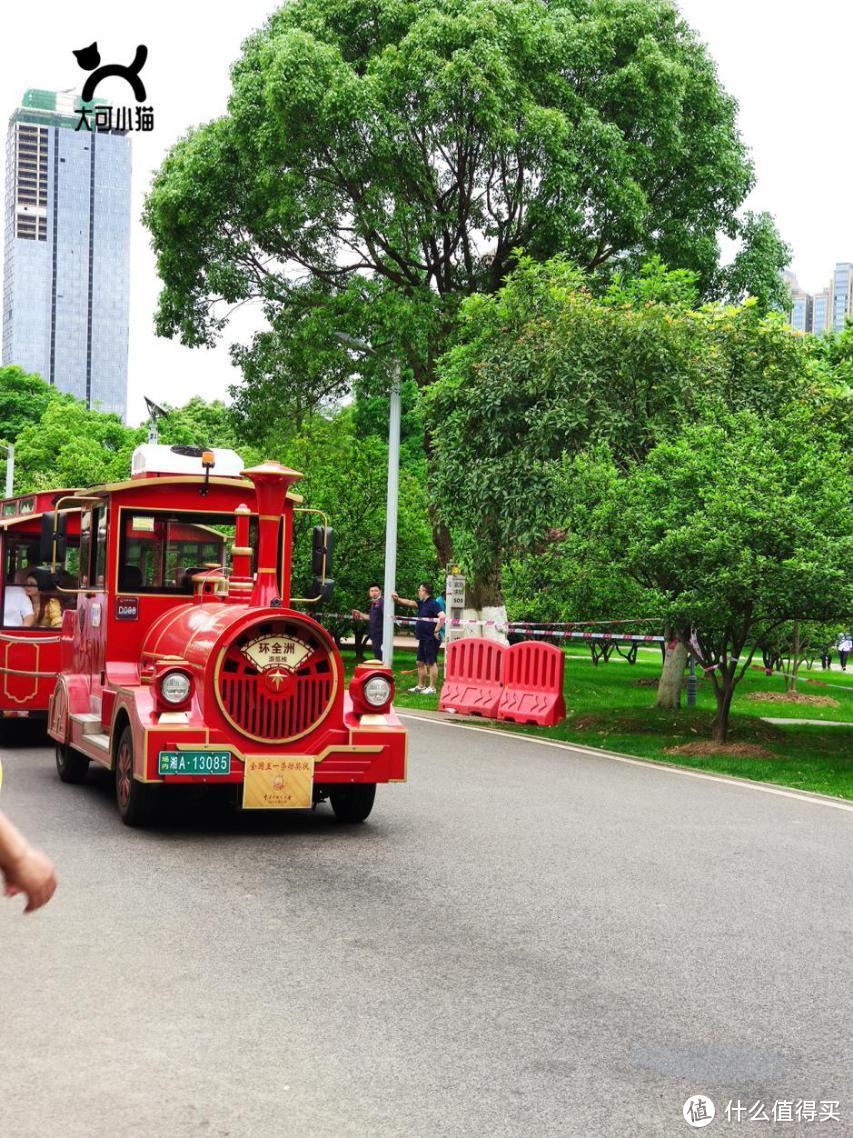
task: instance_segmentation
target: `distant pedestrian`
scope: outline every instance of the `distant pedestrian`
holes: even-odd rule
[[[417,654],[418,684],[408,691],[419,694],[435,694],[438,674],[437,661],[445,615],[433,595],[433,586],[423,581],[418,588],[418,600],[402,599],[396,592],[392,593],[393,600],[403,606],[417,609],[418,617],[415,626],[415,635],[417,642]]]
[[[850,653],[853,648],[853,639],[849,633],[843,633],[838,642],[838,648],[841,670],[846,671],[847,660]]]
[[[828,670],[831,668],[832,650],[831,645],[825,645],[822,650],[820,657],[822,670]]]
[[[352,614],[354,619],[366,621],[368,625],[368,636],[371,642],[374,660],[383,660],[383,641],[384,601],[380,587],[376,584],[371,584],[368,590],[370,604],[368,613],[353,609]]]

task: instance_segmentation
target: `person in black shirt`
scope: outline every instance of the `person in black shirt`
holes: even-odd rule
[[[379,585],[374,584],[369,587],[368,593],[370,604],[368,613],[353,609],[352,614],[354,619],[368,621],[368,634],[373,650],[374,659],[383,660],[383,636],[384,602]]]
[[[445,614],[433,596],[433,586],[425,582],[420,584],[418,591],[418,601],[401,598],[396,592],[392,593],[393,600],[404,606],[417,609],[418,619],[415,625],[415,635],[417,642],[417,654],[418,684],[408,691],[420,694],[435,694],[438,674],[437,662],[441,631],[445,618]]]

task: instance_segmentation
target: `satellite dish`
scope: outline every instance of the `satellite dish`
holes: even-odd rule
[[[150,417],[154,420],[165,417],[170,413],[166,410],[147,397],[144,398]]]
[[[144,400],[149,413],[150,423],[148,438],[149,443],[156,444],[158,440],[157,423],[158,419],[165,418],[169,413],[168,411],[157,404],[146,396],[143,396]]]

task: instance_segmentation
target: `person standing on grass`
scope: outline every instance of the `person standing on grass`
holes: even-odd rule
[[[374,584],[369,587],[368,593],[370,601],[369,614],[353,608],[352,615],[353,619],[368,621],[368,634],[373,650],[374,659],[383,660],[383,636],[384,602],[379,585]]]
[[[418,600],[402,599],[396,592],[392,593],[393,600],[403,606],[417,609],[418,618],[415,625],[415,635],[417,642],[417,652],[418,684],[408,691],[419,694],[435,694],[438,674],[437,660],[445,614],[433,596],[433,588],[431,584],[424,582],[419,585]]]

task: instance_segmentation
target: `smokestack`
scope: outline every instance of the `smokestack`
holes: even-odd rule
[[[277,568],[279,542],[278,537],[288,489],[291,484],[301,478],[302,474],[275,462],[265,462],[258,466],[243,471],[243,475],[254,483],[259,521],[259,533],[256,576],[250,604],[259,607],[269,607],[272,600],[280,598]]]

